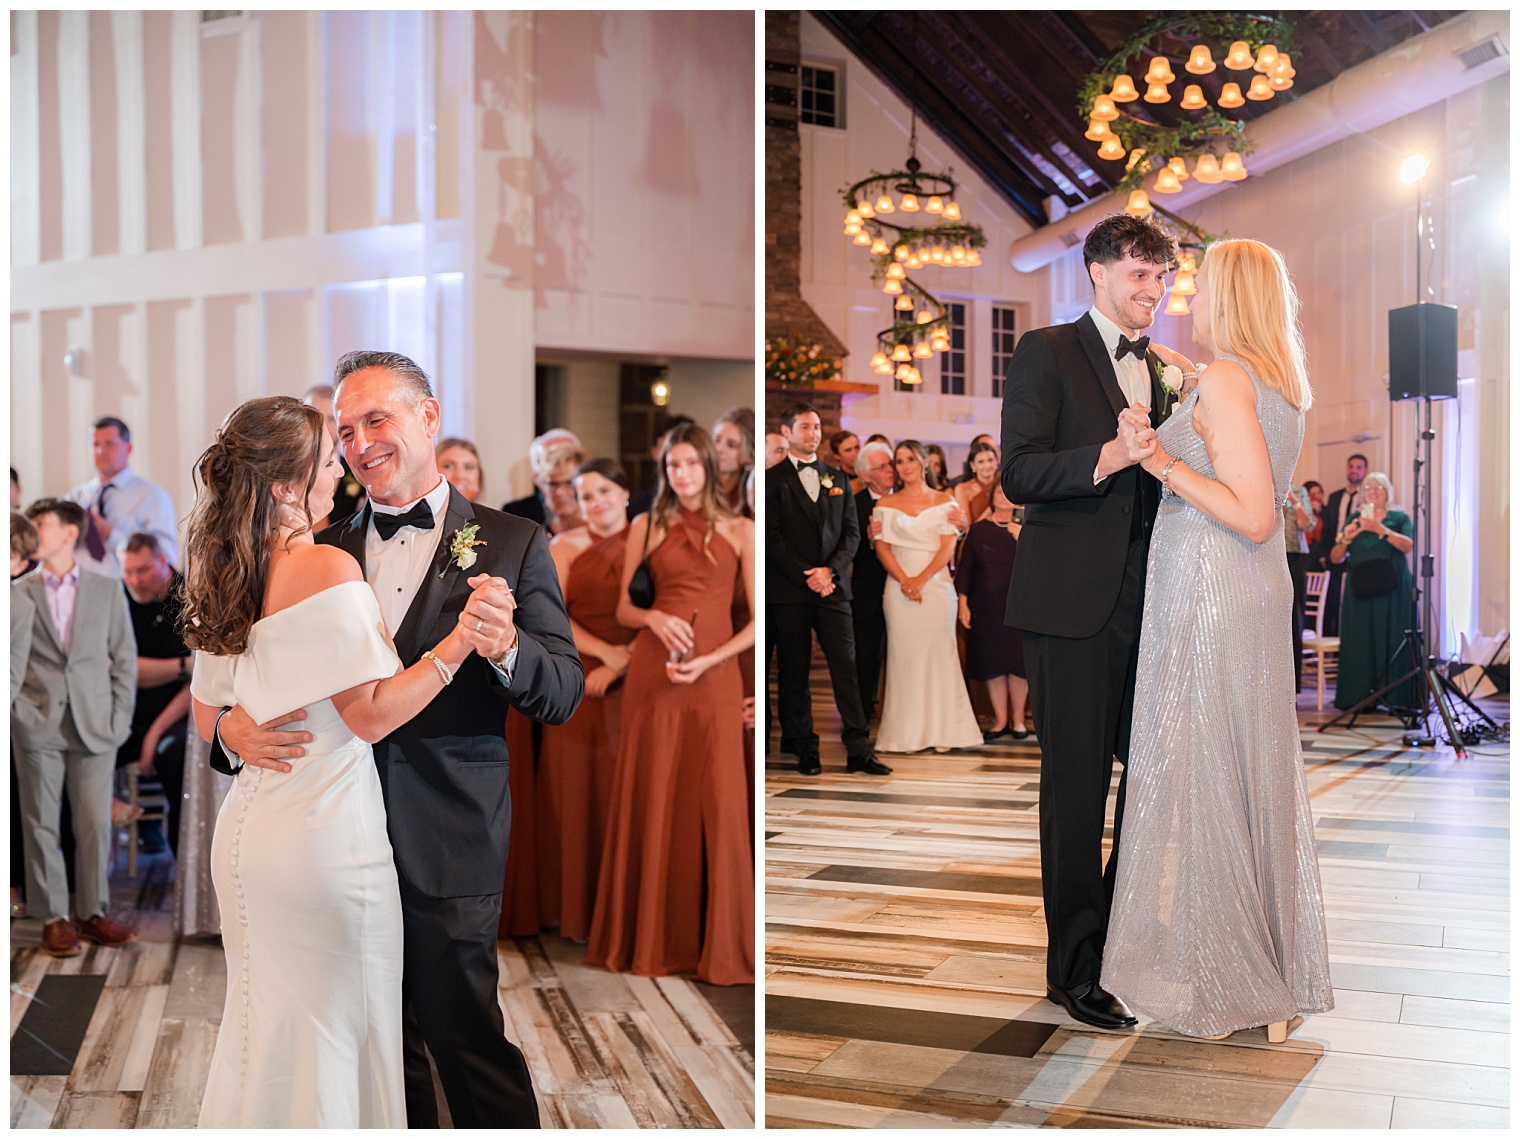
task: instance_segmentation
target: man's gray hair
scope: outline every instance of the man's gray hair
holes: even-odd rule
[[[891,461],[894,457],[894,452],[892,447],[886,443],[877,441],[864,443],[857,455],[856,462],[856,474],[863,479],[869,472],[868,456],[873,453],[885,453]]]
[[[409,404],[416,407],[425,399],[433,398],[434,394],[426,373],[410,358],[395,352],[361,350],[347,353],[338,360],[335,366],[332,386],[335,394],[348,376],[359,371],[376,367],[388,369],[398,381],[398,386]]]

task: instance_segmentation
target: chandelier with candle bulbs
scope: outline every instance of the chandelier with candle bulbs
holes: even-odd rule
[[[1188,177],[1207,184],[1247,178],[1243,155],[1250,153],[1243,122],[1224,114],[1250,101],[1265,102],[1293,86],[1293,27],[1286,21],[1268,16],[1206,13],[1188,16],[1166,15],[1138,30],[1102,67],[1090,73],[1079,92],[1079,110],[1088,125],[1084,137],[1098,144],[1098,158],[1126,161],[1125,174],[1115,189],[1129,194],[1125,211],[1141,216],[1153,210],[1143,179],[1154,173],[1149,192],[1162,195],[1179,192]],[[1173,102],[1173,86],[1183,87],[1177,106],[1186,113],[1173,126],[1148,117],[1142,105],[1159,106]],[[1203,92],[1203,79],[1221,68],[1225,69],[1209,86],[1220,85],[1212,104]],[[1185,57],[1167,53],[1165,44],[1192,44]],[[1138,83],[1130,73],[1136,62],[1147,67]],[[1174,61],[1191,82],[1177,79]]]
[[[916,112],[910,132],[909,155],[903,170],[872,174],[849,187],[843,195],[847,210],[844,233],[855,245],[869,247],[874,277],[886,294],[894,296],[894,325],[877,333],[877,350],[871,360],[873,371],[911,385],[923,382],[918,362],[950,349],[951,318],[946,306],[909,273],[932,266],[974,268],[982,263],[979,251],[987,243],[980,227],[965,222],[955,197],[957,186],[950,174],[925,172],[916,156]]]

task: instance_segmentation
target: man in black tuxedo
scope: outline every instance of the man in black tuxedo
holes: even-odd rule
[[[1328,495],[1322,515],[1323,523],[1317,547],[1311,554],[1319,559],[1318,564],[1330,572],[1323,601],[1322,631],[1325,636],[1338,635],[1340,605],[1347,565],[1329,562],[1329,551],[1348,522],[1356,516],[1362,500],[1361,490],[1369,468],[1367,457],[1361,454],[1354,454],[1347,458],[1346,471],[1347,486]]]
[[[879,442],[865,443],[857,458],[857,470],[863,486],[855,496],[861,538],[854,560],[851,578],[851,602],[857,669],[863,709],[868,721],[874,713],[886,629],[883,607],[885,587],[889,576],[876,555],[874,545],[867,537],[874,508],[879,499],[894,490],[896,479],[891,445]]]
[[[781,750],[798,756],[798,770],[805,775],[820,774],[819,740],[813,726],[809,680],[814,630],[827,660],[834,697],[843,722],[842,734],[850,772],[884,775],[892,770],[878,761],[870,745],[856,667],[848,569],[860,542],[859,521],[847,474],[819,463],[816,452],[822,437],[820,417],[810,405],[796,402],[782,412],[781,429],[789,444],[790,454],[766,472],[766,544],[767,620],[776,637]]]
[[[1114,762],[1127,759],[1150,531],[1159,500],[1159,485],[1136,465],[1154,450],[1154,430],[1168,410],[1157,358],[1147,351],[1149,338],[1135,335],[1151,324],[1166,291],[1165,276],[1177,253],[1173,239],[1149,220],[1117,213],[1101,221],[1086,239],[1084,258],[1094,290],[1094,308],[1073,324],[1034,330],[1021,337],[1007,370],[1002,419],[1002,485],[1009,500],[1027,505],[1005,622],[1022,630],[1035,721],[1042,749],[1040,792],[1041,865],[1048,937],[1047,995],[1081,1022],[1105,1029],[1135,1025],[1128,1008],[1098,985],[1117,861],[1124,792],[1122,775],[1106,873],[1102,853],[1106,801]]]
[[[496,940],[509,838],[509,761],[503,733],[508,706],[536,720],[559,725],[572,715],[584,692],[584,679],[544,531],[538,525],[471,503],[441,478],[433,455],[440,410],[423,371],[395,352],[353,352],[339,360],[335,375],[338,439],[370,499],[362,511],[316,536],[358,559],[403,664],[409,666],[456,625],[474,650],[447,687],[415,719],[374,745],[400,883],[404,923],[403,1038],[408,1126],[437,1127],[439,1117],[427,1057],[432,1053],[455,1127],[536,1127],[540,1116],[522,1051],[506,1039],[497,993]],[[223,748],[244,763],[286,772],[312,737],[306,732],[271,730],[306,716],[302,710],[260,727],[238,707],[220,717],[212,765],[231,774]],[[450,551],[454,536],[470,525],[478,526],[473,576]]]

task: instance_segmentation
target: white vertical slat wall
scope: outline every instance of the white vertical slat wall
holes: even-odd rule
[[[191,465],[235,403],[258,394],[298,393],[328,378],[335,357],[358,346],[412,354],[434,378],[444,406],[444,429],[479,441],[494,500],[527,492],[536,353],[545,350],[636,359],[753,359],[753,18],[752,13],[260,12],[204,22],[199,11],[15,12],[11,65],[12,267],[11,364],[12,458],[28,497],[60,493],[91,475],[89,422],[117,414],[133,427],[136,469],[169,489],[182,515],[192,500]],[[541,219],[555,240],[590,252],[575,274],[538,286]],[[675,184],[658,178],[675,123],[691,176]],[[540,69],[580,60],[573,83],[560,76],[540,102]],[[558,163],[559,183],[541,169],[541,155]]]

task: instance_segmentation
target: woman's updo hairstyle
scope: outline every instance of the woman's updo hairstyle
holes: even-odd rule
[[[305,516],[304,532],[314,524],[307,503],[317,475],[324,430],[322,416],[315,408],[290,395],[252,399],[233,410],[195,466],[196,500],[187,522],[181,630],[188,647],[222,656],[245,652],[252,626],[261,618],[270,560],[282,523],[281,508],[271,489],[277,483],[304,485],[299,512]]]

